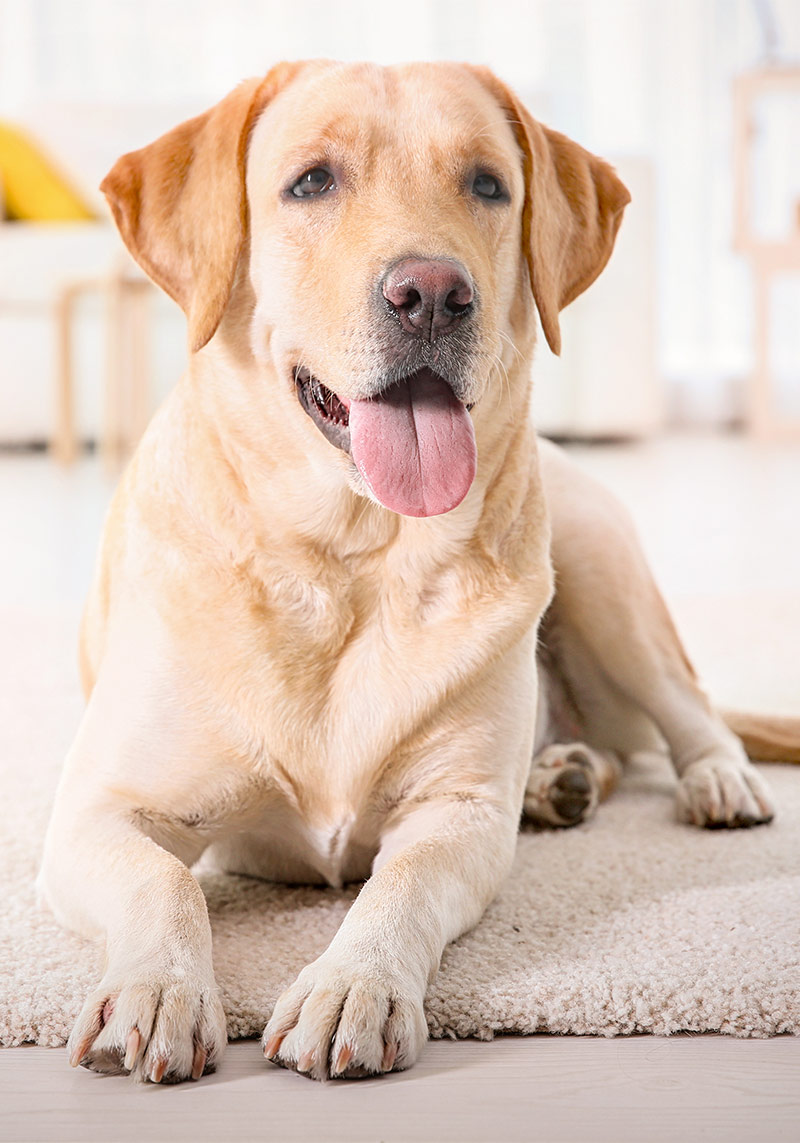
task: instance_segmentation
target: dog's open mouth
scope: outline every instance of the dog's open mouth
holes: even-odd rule
[[[323,434],[332,444],[346,452],[350,452],[349,412],[347,406],[335,393],[320,382],[304,367],[297,367],[294,373],[295,384],[298,397],[301,404]]]
[[[442,514],[457,506],[465,498],[476,473],[477,457],[472,421],[467,408],[456,396],[448,382],[426,367],[390,386],[371,399],[346,402],[303,367],[296,368],[294,375],[299,402],[326,438],[337,447],[349,453],[373,495],[384,506],[403,515],[422,517]]]

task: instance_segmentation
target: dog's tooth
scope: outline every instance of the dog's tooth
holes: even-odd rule
[[[314,379],[312,390],[315,402],[319,410],[324,416],[329,417],[330,413],[326,397],[327,390],[321,383]]]

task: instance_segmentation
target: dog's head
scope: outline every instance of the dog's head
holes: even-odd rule
[[[506,87],[486,69],[454,64],[420,64],[389,68],[319,62],[278,65],[265,79],[244,84],[209,112],[180,126],[147,148],[121,158],[102,184],[124,239],[141,266],[187,313],[191,349],[198,353],[215,335],[234,295],[247,312],[249,349],[298,432],[312,435],[307,447],[328,449],[331,462],[344,467],[354,488],[405,515],[426,516],[444,513],[464,499],[477,469],[474,427],[510,394],[514,416],[522,415],[527,403],[527,358],[533,335],[531,295],[551,349],[560,350],[558,311],[593,282],[609,258],[628,193],[606,164],[534,120]]]

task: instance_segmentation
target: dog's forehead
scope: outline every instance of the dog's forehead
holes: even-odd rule
[[[265,110],[254,130],[250,149],[263,158],[298,157],[331,147],[362,151],[390,146],[412,157],[438,151],[453,153],[474,150],[503,161],[516,159],[518,152],[513,132],[502,106],[469,68],[457,64],[420,63],[383,67],[371,64],[322,65],[310,67],[289,84]]]

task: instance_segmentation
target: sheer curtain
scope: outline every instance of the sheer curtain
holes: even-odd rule
[[[600,153],[649,157],[656,175],[658,371],[666,388],[667,405],[685,419],[722,422],[737,414],[740,389],[752,361],[751,297],[748,264],[732,250],[731,81],[736,73],[762,62],[763,44],[757,9],[772,13],[783,55],[800,61],[800,2],[791,0],[629,0],[407,0],[402,6],[368,0],[309,0],[290,6],[282,0],[37,0],[0,0],[0,115],[11,116],[34,104],[176,105],[198,111],[246,75],[259,73],[278,58],[320,56],[393,62],[417,58],[462,58],[488,63],[521,92],[541,118]],[[762,195],[766,227],[789,225],[793,198],[800,199],[800,109],[784,111],[783,142],[760,164],[759,186],[787,185],[783,199]],[[795,281],[776,296],[777,357],[800,388],[800,287]]]

